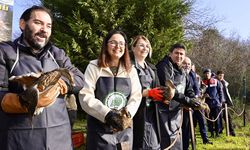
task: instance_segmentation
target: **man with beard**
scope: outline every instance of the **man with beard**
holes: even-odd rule
[[[38,6],[34,6],[24,11],[20,19],[19,26],[22,32],[21,36],[13,42],[4,42],[0,43],[0,100],[1,104],[0,109],[0,150],[27,150],[25,149],[37,150],[51,149],[52,150],[68,150],[72,149],[71,130],[70,123],[64,99],[64,94],[71,94],[75,90],[83,85],[83,74],[76,68],[72,65],[70,60],[63,50],[58,48],[49,42],[52,26],[52,16],[49,10],[43,7]],[[41,94],[34,88],[26,88],[18,83],[7,80],[12,76],[26,75],[30,73],[48,72],[60,68],[65,68],[72,72],[76,87],[69,86],[69,80],[62,78],[55,84]],[[36,108],[44,107],[43,111],[36,115],[28,113],[28,107],[25,107],[28,101],[29,100],[38,100]]]
[[[192,87],[194,91],[196,97],[200,96],[201,92],[200,94],[199,84],[197,80],[196,74],[192,68],[192,64],[193,65],[190,58],[186,56],[183,62],[183,68],[185,71],[190,81]],[[182,136],[183,146],[183,150],[188,150],[189,146],[189,139],[191,135],[190,132],[190,122],[189,113],[188,111],[184,109],[183,117],[182,130]],[[196,119],[198,122],[199,126],[199,130],[204,144],[213,144],[213,143],[209,141],[207,134],[205,122],[205,119],[200,112],[200,110],[193,110],[193,115],[195,120]]]
[[[193,90],[189,79],[182,67],[182,64],[185,58],[186,53],[186,49],[184,45],[177,43],[172,46],[169,51],[170,53],[163,58],[156,66],[159,79],[161,85],[165,87],[165,82],[168,80],[172,80],[176,88],[176,92],[173,98],[168,105],[165,104],[159,105],[159,114],[161,123],[161,149],[169,149],[172,144],[171,150],[182,150],[183,148],[182,141],[181,128],[183,116],[182,110],[182,106],[193,107],[199,110],[200,106],[200,102],[195,99],[195,94]]]

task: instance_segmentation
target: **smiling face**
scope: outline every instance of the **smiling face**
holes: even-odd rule
[[[181,66],[185,58],[185,50],[182,48],[175,48],[169,55],[174,63],[175,63],[179,66]]]
[[[109,40],[108,41],[107,49],[108,51],[109,56],[110,54],[111,61],[113,61],[118,62],[120,58],[124,55],[125,49],[126,44],[125,41],[124,37],[120,34],[113,34]]]
[[[39,50],[45,46],[48,42],[51,35],[52,21],[51,17],[50,16],[47,12],[41,10],[37,10],[32,12],[29,20],[25,22],[22,18],[20,21],[20,28],[21,28],[23,32],[24,40],[33,50]]]
[[[192,63],[191,65],[191,59],[187,57],[186,56],[182,64],[184,70],[188,73],[191,71],[191,67]]]
[[[134,54],[134,57],[139,60],[143,60],[144,61],[147,56],[148,56],[151,49],[150,43],[147,41],[143,39],[139,39],[136,44],[132,47],[132,50]]]

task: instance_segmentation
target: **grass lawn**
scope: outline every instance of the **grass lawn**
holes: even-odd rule
[[[200,135],[197,135],[196,139],[197,141],[196,149],[199,150],[204,150],[202,149],[211,150],[249,150],[250,148],[250,124],[249,121],[245,127],[239,127],[235,128],[236,137],[230,136],[226,136],[225,129],[221,135],[220,136],[219,138],[210,138],[210,142],[211,140],[213,143],[213,145],[208,144],[206,145],[203,144]],[[243,121],[239,119],[237,119],[233,121],[236,121],[242,124],[243,126]],[[196,133],[199,133],[197,129]],[[208,135],[210,136],[209,132]],[[191,145],[190,146],[191,148]]]
[[[250,117],[249,119],[250,113],[250,106],[247,106],[246,109],[246,126],[244,127],[243,117],[242,115],[238,117],[236,114],[234,114],[230,111],[232,118],[234,126],[235,124],[235,129],[236,137],[230,136],[226,136],[226,132],[225,127],[222,134],[221,133],[219,138],[210,138],[210,139],[213,143],[213,145],[207,144],[209,145],[204,145],[202,142],[201,136],[199,135],[198,134],[196,138],[197,142],[196,150],[204,150],[202,149],[210,150],[250,150]],[[196,129],[196,133],[199,134],[199,131],[197,127]],[[240,110],[236,111],[238,112],[242,111]],[[208,133],[208,136],[210,136],[210,133]],[[191,144],[190,147],[191,149]]]
[[[246,119],[246,125],[244,128],[243,123],[243,117],[241,116],[239,117],[231,112],[232,119],[235,126],[235,129],[236,137],[228,136],[226,136],[226,130],[224,127],[223,133],[219,135],[221,136],[218,138],[208,138],[213,142],[213,146],[209,144],[205,145],[202,143],[201,135],[200,137],[198,126],[197,125],[196,132],[196,149],[199,150],[246,150],[250,150],[250,106],[247,106],[246,111],[247,112]],[[86,132],[86,119],[83,117],[85,116],[81,114],[77,116],[79,118],[74,125],[74,130]],[[77,150],[84,150],[85,145],[84,147],[84,145],[79,148],[74,149]],[[189,149],[191,150],[192,148],[191,144],[190,143]],[[208,136],[210,136],[210,134],[208,131]],[[236,112],[240,112],[240,109],[239,111]]]

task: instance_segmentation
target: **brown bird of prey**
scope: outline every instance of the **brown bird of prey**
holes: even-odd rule
[[[74,86],[74,79],[72,74],[68,69],[64,68],[60,68],[48,72],[36,73],[31,73],[23,75],[17,76],[13,76],[8,79],[11,81],[17,82],[19,83],[24,87],[25,91],[19,95],[21,98],[20,103],[24,105],[28,110],[29,113],[33,115],[36,109],[36,107],[39,97],[39,93],[41,93],[47,89],[51,86],[55,85],[61,77],[64,77],[70,81],[71,86]]]
[[[161,89],[163,92],[163,100],[162,102],[168,105],[174,96],[175,92],[175,86],[171,80],[166,80],[165,85],[166,86],[162,86],[158,89]]]
[[[118,129],[114,128],[112,129],[113,131],[113,133],[115,133],[119,131],[121,131],[128,128],[132,126],[132,121],[131,116],[126,107],[124,107],[119,110],[113,110],[119,114],[117,120],[119,120],[120,125],[121,123],[122,128]]]
[[[68,69],[64,68],[60,68],[48,72],[32,73],[18,76],[14,76],[10,77],[9,81],[14,81],[19,83],[25,87],[23,88],[37,87],[37,89],[41,92],[47,89],[49,86],[54,85],[56,84],[61,77],[64,77],[69,80],[70,83],[73,87],[74,85],[74,79],[72,74]]]
[[[200,95],[197,99],[199,100],[201,104],[200,108],[202,109],[200,110],[204,110],[207,115],[208,116],[209,116],[210,110],[210,109],[207,103],[205,102],[206,98],[207,98],[211,97],[207,94],[205,94],[207,87],[206,85],[202,84],[201,83],[200,92],[201,94]]]

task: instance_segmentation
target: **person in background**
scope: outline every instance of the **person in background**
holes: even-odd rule
[[[58,48],[49,41],[50,39],[52,28],[52,16],[49,10],[40,6],[34,6],[24,11],[20,18],[19,25],[22,32],[21,36],[12,42],[4,42],[0,43],[0,99],[1,103],[0,116],[0,150],[43,150],[47,149],[60,150],[72,150],[71,128],[64,98],[64,94],[71,94],[75,87],[68,86],[70,82],[66,79],[61,79],[50,88],[49,89],[38,94],[38,90],[34,87],[27,89],[17,82],[12,82],[8,80],[11,76],[17,76],[26,75],[32,73],[49,72],[59,68],[66,68],[72,72],[76,86],[81,87],[83,86],[83,75],[77,68],[72,65],[70,60],[63,50]],[[38,115],[28,113],[28,105],[25,104],[38,99],[36,108],[42,108]]]
[[[212,74],[211,69],[204,69],[203,73],[204,75],[204,80],[202,81],[207,87],[205,94],[209,95],[208,96],[206,99],[206,103],[207,103],[210,109],[209,119],[216,119],[218,116],[222,106],[223,99],[222,94],[221,85],[220,81],[219,81],[213,77],[211,77]],[[214,122],[208,120],[208,129],[211,134],[211,137],[219,137],[219,132],[221,128],[220,120],[219,118]],[[217,135],[214,135],[214,131],[215,133]]]
[[[223,99],[224,103],[226,103],[228,107],[232,107],[233,105],[233,104],[230,94],[228,90],[228,86],[229,84],[224,78],[224,72],[220,70],[221,71],[217,71],[217,76],[216,76],[217,78],[220,82],[221,83]],[[232,119],[230,113],[228,113],[228,117],[229,129],[229,134],[232,136],[236,136],[233,126]],[[226,122],[225,110],[223,110],[223,113],[222,113],[224,121]],[[222,123],[222,119],[221,122],[221,127],[223,127]]]
[[[159,79],[161,85],[165,87],[165,82],[168,80],[172,80],[176,88],[175,94],[173,98],[168,105],[165,104],[159,105],[159,112],[161,128],[161,149],[165,149],[169,147],[173,143],[171,149],[178,150],[182,150],[183,148],[182,142],[181,127],[183,115],[182,114],[182,105],[189,107],[194,107],[198,109],[200,108],[200,102],[196,98],[189,79],[186,75],[182,67],[183,62],[186,54],[186,49],[184,45],[179,43],[172,45],[169,51],[170,53],[163,58],[156,66]]]
[[[189,79],[190,81],[195,94],[195,97],[199,97],[200,95],[200,84],[197,82],[199,82],[197,79],[196,72],[192,70],[194,69],[194,64],[192,64],[191,60],[189,57],[185,57],[184,61],[183,62],[183,67],[189,77]],[[207,134],[205,122],[205,119],[200,112],[200,111],[205,112],[202,110],[193,110],[193,115],[195,120],[196,119],[198,121],[200,132],[203,142],[203,144],[214,144],[210,141],[209,140]],[[186,150],[188,149],[189,145],[189,140],[190,134],[189,136],[190,130],[190,125],[189,120],[187,118],[188,118],[188,113],[183,112],[185,116],[186,113],[186,115],[187,117],[184,116],[183,118],[182,132],[183,136],[183,149]],[[184,120],[188,120],[188,121],[186,121]]]
[[[157,101],[161,101],[163,97],[162,96],[163,91],[158,88],[160,86],[159,81],[157,74],[156,67],[152,64],[145,60],[148,58],[151,58],[152,52],[150,41],[143,35],[139,35],[133,38],[131,46],[133,54],[132,56],[136,68],[138,73],[142,88],[142,95],[143,97],[139,108],[133,119],[134,125],[133,134],[134,132],[133,145],[133,150],[140,150],[145,149],[156,150],[160,150],[160,134],[158,110]]]
[[[195,64],[193,62],[191,66],[191,71],[195,73],[196,78],[197,82],[197,86],[199,87],[199,91],[200,89],[202,80],[201,76],[197,73]]]
[[[90,62],[85,71],[85,78],[84,87],[79,94],[79,99],[82,109],[88,114],[87,119],[87,130],[86,149],[89,150],[102,149],[115,150],[119,148],[123,148],[132,149],[133,135],[133,127],[122,129],[121,119],[117,111],[121,109],[126,108],[131,118],[133,118],[139,107],[142,98],[140,81],[139,80],[136,69],[131,64],[128,49],[128,43],[125,33],[119,30],[111,30],[103,40],[101,52],[98,59]]]

